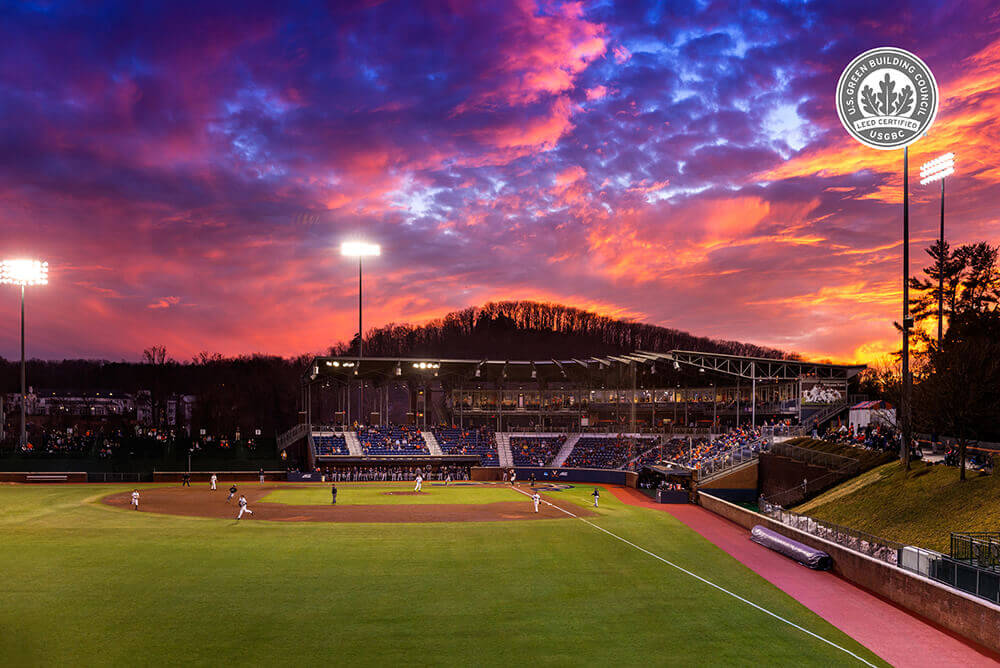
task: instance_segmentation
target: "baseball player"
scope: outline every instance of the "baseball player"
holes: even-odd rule
[[[536,492],[531,496],[534,506],[534,510],[537,514],[539,511],[540,495]]]
[[[235,484],[234,484],[230,487],[229,491],[229,495],[227,498],[227,503],[229,503],[231,499],[235,496],[237,492],[237,488]]]
[[[331,486],[332,498],[331,505],[335,505],[337,501],[337,489],[334,483]]]
[[[514,486],[516,483],[516,472],[513,468],[511,471],[510,478],[511,485]]]
[[[139,511],[139,499],[140,495],[137,489],[134,489],[131,495],[131,505],[134,510]]]
[[[594,499],[594,508],[598,507],[599,495],[600,497],[599,489],[595,487],[593,493],[592,491],[592,495]]]
[[[265,476],[264,469],[260,467],[259,474],[259,481],[262,485],[265,481]]]
[[[217,488],[217,475],[213,472],[210,478],[210,489],[214,492]]]
[[[182,486],[185,486],[190,487],[190,480],[191,478],[190,473],[186,472],[182,475]]]
[[[247,501],[244,495],[240,495],[239,500],[238,498],[239,511],[238,515],[236,519],[238,520],[242,517],[245,512],[252,516],[254,514],[252,510],[247,507]]]
[[[421,474],[417,474],[415,481],[416,482],[414,490],[415,492],[419,492],[422,490],[422,486],[423,478]]]

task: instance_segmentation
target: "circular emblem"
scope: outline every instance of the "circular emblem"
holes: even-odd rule
[[[836,106],[841,123],[855,139],[869,147],[882,150],[900,149],[913,143],[926,133],[933,123],[937,113],[939,97],[936,81],[931,71],[923,61],[910,52],[895,47],[881,47],[864,52],[855,58],[842,73],[836,90]]]

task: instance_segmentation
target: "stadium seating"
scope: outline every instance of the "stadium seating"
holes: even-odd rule
[[[510,436],[510,448],[514,465],[519,466],[548,466],[558,453],[566,439],[565,435],[551,437],[527,436]]]
[[[637,439],[634,449],[627,438],[609,437],[596,437],[584,436],[579,439],[563,466],[577,468],[620,469],[625,468],[631,458],[639,455],[651,447],[656,442],[650,439]]]
[[[449,455],[476,455],[480,457],[481,464],[485,466],[499,466],[495,437],[493,432],[485,428],[468,429],[464,430],[453,426],[451,427],[435,427],[432,431],[443,453]]]
[[[363,452],[365,456],[424,455],[430,454],[427,446],[419,430],[414,427],[402,426],[391,426],[387,427],[363,427],[356,432]]]
[[[346,455],[350,453],[344,437],[341,433],[332,435],[314,436],[313,438],[315,449],[315,454],[319,456],[342,455]]]

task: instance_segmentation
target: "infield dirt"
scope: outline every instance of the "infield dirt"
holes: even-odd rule
[[[254,486],[241,490],[254,514],[250,517],[244,516],[244,521],[260,520],[298,522],[411,523],[456,522],[481,522],[556,519],[565,519],[569,517],[557,508],[543,503],[536,514],[529,499],[485,504],[426,504],[358,505],[344,504],[324,506],[316,505],[295,505],[262,502],[261,498],[282,487],[272,485]],[[220,489],[214,492],[198,488],[171,487],[141,490],[140,512],[225,519],[235,519],[238,512],[236,497],[227,503],[228,491]],[[102,503],[130,511],[131,489],[104,497]],[[588,508],[562,502],[575,516],[594,516],[594,512]],[[559,504],[559,500],[543,496],[548,503]]]

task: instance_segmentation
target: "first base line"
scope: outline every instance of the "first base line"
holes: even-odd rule
[[[540,499],[543,503],[608,535],[686,574],[784,623],[845,653],[866,665],[875,668],[875,665],[846,648],[807,629],[749,600],[646,549],[563,508],[544,499]],[[510,487],[515,491],[530,498],[531,495],[515,487]]]

